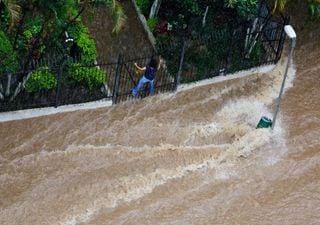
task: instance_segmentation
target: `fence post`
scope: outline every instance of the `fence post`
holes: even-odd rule
[[[231,35],[229,46],[228,44],[229,49],[227,49],[228,51],[225,57],[224,63],[224,67],[222,71],[221,71],[223,75],[225,75],[229,73],[233,63],[233,56],[232,54],[235,48],[234,45],[236,42],[235,40],[234,42],[235,32],[236,31],[230,32],[232,31],[228,29],[227,33]]]
[[[65,64],[67,60],[65,58],[59,68],[59,69],[57,81],[57,87],[56,92],[55,107],[57,108],[59,105],[59,100],[61,89],[62,76]]]
[[[112,102],[113,104],[117,104],[117,100],[119,92],[120,82],[121,73],[122,67],[123,61],[122,63],[122,58],[121,54],[119,54],[118,59],[116,71],[114,83],[113,88],[114,86],[113,91]]]
[[[175,92],[180,84],[181,77],[183,64],[184,63],[185,51],[186,46],[186,42],[187,41],[183,40],[183,44],[181,53],[180,58],[178,72],[176,77]]]
[[[285,17],[284,21],[283,21],[281,34],[278,47],[277,49],[276,56],[274,60],[274,63],[277,63],[281,56],[281,55],[283,48],[284,43],[286,38],[286,35],[284,33],[284,29],[285,25],[288,25],[290,20],[290,18],[289,17]]]

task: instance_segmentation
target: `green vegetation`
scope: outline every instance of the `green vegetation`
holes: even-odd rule
[[[260,60],[262,52],[250,46],[245,46],[247,28],[241,24],[250,24],[257,15],[257,0],[226,0],[216,1],[194,0],[171,0],[173,1],[163,0],[158,15],[159,25],[167,23],[167,29],[157,26],[155,34],[157,41],[157,47],[162,53],[164,58],[168,59],[167,61],[174,61],[174,63],[168,63],[168,69],[171,74],[176,75],[182,48],[181,44],[175,44],[183,39],[187,41],[187,46],[181,78],[181,83],[190,82],[202,79],[219,74],[221,70],[227,70],[228,72],[241,69],[245,66],[255,64]],[[250,54],[245,53],[249,48]],[[246,58],[243,57],[247,54]]]
[[[259,0],[225,0],[225,5],[226,7],[236,9],[238,15],[245,18],[254,18],[256,15],[257,14],[256,9],[258,1]]]
[[[78,22],[77,24],[69,28],[69,32],[70,34],[74,39],[81,50],[81,59],[84,64],[88,65],[93,64],[97,57],[97,52],[95,43],[93,39],[89,37],[89,32],[88,28],[83,25],[82,23]]]
[[[41,67],[34,71],[26,83],[26,87],[25,87],[27,92],[32,93],[40,92],[42,90],[50,90],[56,87],[57,83],[57,80],[55,75],[51,72],[50,71],[48,67]]]
[[[147,24],[151,32],[154,32],[155,30],[155,28],[158,22],[158,19],[153,17],[151,18],[150,18],[147,20]]]
[[[312,20],[316,20],[320,19],[320,0],[304,0],[308,2],[308,6],[310,18]],[[287,4],[291,2],[293,3],[291,4],[298,4],[291,0],[273,0],[274,4],[273,13],[277,12],[281,12],[285,10]]]
[[[116,23],[113,32],[119,32],[125,21],[123,10],[117,1],[113,0],[98,0],[94,1],[86,0],[82,1],[70,0],[59,0],[55,1],[43,0],[18,1],[12,0],[0,0],[0,27],[7,37],[18,59],[33,60],[38,60],[48,55],[54,54],[57,52],[62,52],[66,50],[66,45],[64,47],[65,31],[69,31],[79,47],[81,51],[83,62],[87,64],[92,63],[97,59],[97,53],[95,43],[90,37],[88,29],[81,23],[81,14],[86,7],[92,7],[96,5],[103,5],[109,8],[113,13],[113,17]]]
[[[71,65],[68,72],[71,78],[77,82],[86,86],[89,90],[93,90],[94,88],[101,87],[106,81],[106,77],[107,77],[105,72],[96,67],[84,67],[79,64],[76,63]]]
[[[0,12],[1,12],[5,14],[7,18],[5,19],[8,21],[6,21],[10,26],[10,27],[14,25],[17,21],[19,18],[21,9],[19,5],[18,4],[17,5],[15,0],[0,0]]]
[[[91,89],[102,84],[105,73],[93,67],[82,72],[81,66],[92,66],[96,60],[98,54],[94,40],[90,36],[88,28],[83,25],[81,18],[81,14],[86,7],[103,6],[109,8],[115,22],[114,33],[119,32],[125,21],[125,16],[122,8],[116,0],[83,0],[79,1],[73,0],[0,0],[0,76],[11,74],[20,70],[19,66],[23,64],[25,70],[31,69],[31,62],[40,60],[50,55],[57,55],[58,62],[65,60],[70,48],[65,43],[65,30],[73,38],[78,47],[80,58],[78,71],[72,72],[74,80],[81,82]],[[246,35],[247,30],[243,30],[239,24],[251,24],[255,18],[258,0],[217,0],[213,1],[203,0],[163,0],[159,1],[149,0],[136,0],[137,4],[148,19],[151,8],[156,9],[152,11],[153,17],[149,18],[147,22],[150,29],[156,36],[158,48],[162,50],[168,60],[168,69],[176,70],[182,46],[175,44],[183,39],[190,40],[188,45],[195,47],[187,53],[188,59],[193,62],[185,66],[190,75],[204,73],[203,67],[208,69],[222,67],[218,62],[222,57],[226,58],[224,64],[228,66],[229,61],[235,61],[244,56],[253,63],[259,61],[264,48],[259,42]],[[313,20],[320,19],[320,0],[304,0],[308,2],[310,15]],[[284,10],[289,0],[269,0],[273,5],[273,13],[280,12]],[[47,77],[50,71],[40,67],[38,72],[34,74],[42,74]],[[229,31],[229,36],[223,36],[219,38],[213,37],[221,31]],[[27,76],[27,71],[17,79],[11,81],[22,80]],[[232,54],[227,55],[231,45],[236,49]],[[244,38],[250,38],[252,42],[244,43]],[[235,46],[235,38],[242,40]],[[29,83],[29,90],[39,90],[36,88],[31,88]],[[37,80],[42,86],[49,87]],[[164,50],[165,45],[170,49]],[[91,78],[89,71],[94,74]],[[199,68],[195,70],[190,67]],[[152,7],[157,3],[157,7]],[[252,46],[243,46],[248,44]]]
[[[14,72],[17,70],[18,66],[17,60],[14,50],[13,52],[13,48],[9,40],[3,31],[0,31],[0,72],[0,76],[7,72],[9,73]]]
[[[201,6],[200,8],[201,1],[193,0],[175,0],[178,5],[180,5],[183,10],[190,13],[194,15],[201,15]]]
[[[151,3],[150,4],[149,0],[136,0],[136,3],[139,8],[140,8],[141,12],[144,12],[142,13],[146,14],[148,9],[149,8]]]
[[[316,20],[320,19],[320,0],[308,0],[309,6],[309,10],[311,17],[311,19]]]
[[[0,79],[0,99],[5,101],[16,97],[21,91],[21,83],[26,82],[24,86],[27,92],[32,93],[39,92],[43,90],[50,90],[56,87],[57,83],[56,77],[52,71],[50,71],[52,65],[49,63],[46,67],[47,58],[54,58],[53,62],[60,65],[65,61],[69,61],[72,55],[73,59],[81,60],[77,63],[82,66],[89,66],[93,65],[97,58],[97,51],[95,42],[90,36],[88,28],[84,26],[81,19],[81,15],[84,10],[89,7],[107,7],[111,11],[115,25],[112,31],[115,34],[119,32],[123,26],[126,18],[122,8],[116,0],[57,0],[53,1],[49,0],[0,0],[0,77],[7,75],[9,79]],[[82,83],[91,90],[105,82],[106,76],[104,72],[95,68],[88,68],[80,67],[72,73],[74,80]],[[31,75],[27,71],[34,70],[35,65],[39,66]],[[66,38],[72,38],[74,42],[66,42]],[[74,51],[69,50],[72,45]],[[14,74],[19,71],[19,75]]]
[[[117,34],[121,30],[125,23],[126,19],[126,17],[124,13],[123,9],[120,4],[118,4],[115,0],[111,1],[113,2],[111,9],[113,21],[115,22],[115,25],[112,31],[113,34]]]
[[[73,0],[57,1],[33,0],[29,1],[3,1],[12,3],[8,3],[6,8],[0,8],[0,16],[1,20],[0,24],[1,28],[6,34],[13,47],[18,59],[32,60],[36,60],[40,58],[44,55],[47,55],[51,53],[56,49],[61,46],[61,40],[63,32],[72,23],[73,19],[77,16],[78,12],[75,1]],[[12,11],[13,3],[17,6],[18,3],[20,11],[15,11],[20,14],[13,14],[16,16],[9,22],[5,15],[8,15],[8,11]]]

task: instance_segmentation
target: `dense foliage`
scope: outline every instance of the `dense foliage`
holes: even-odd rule
[[[311,17],[311,19],[320,19],[320,1],[318,0],[308,0],[309,6],[309,10]]]
[[[258,0],[218,0],[214,1],[200,0],[162,0],[160,5],[158,14],[148,19],[148,25],[150,29],[155,35],[158,49],[166,60],[167,68],[174,77],[177,72],[177,67],[182,49],[181,39],[188,43],[185,55],[181,81],[184,82],[192,82],[192,81],[205,78],[209,74],[219,74],[219,69],[228,69],[228,71],[234,71],[242,68],[246,62],[241,61],[244,57],[245,48],[244,44],[246,36],[247,28],[244,24],[250,24],[257,16],[257,8]],[[256,51],[257,47],[253,47],[246,60],[254,65],[260,59],[261,51]],[[144,15],[148,17],[148,13]]]
[[[136,3],[137,5],[143,13],[147,13],[147,11],[150,7],[150,1],[148,0],[136,0]]]
[[[201,13],[201,5],[202,1],[190,0],[175,0],[180,7],[184,10],[192,14],[196,15],[200,15]]]
[[[97,57],[97,52],[95,43],[93,39],[89,37],[89,32],[88,28],[83,25],[82,23],[78,22],[78,23],[71,27],[68,30],[70,34],[74,39],[81,51],[81,59],[84,64],[93,64]]]
[[[48,67],[40,67],[34,71],[26,83],[26,87],[25,87],[27,92],[32,93],[40,92],[42,90],[50,90],[56,87],[57,83],[57,80],[55,74],[50,71]]]
[[[150,29],[155,35],[157,48],[167,61],[167,68],[173,76],[177,73],[177,68],[182,50],[182,39],[187,43],[187,49],[185,54],[182,75],[182,81],[187,82],[192,81],[196,78],[201,79],[204,74],[212,73],[219,74],[221,69],[223,71],[233,72],[244,68],[248,68],[259,64],[259,61],[265,60],[266,48],[268,48],[255,33],[261,31],[265,27],[260,24],[267,20],[258,20],[259,16],[264,17],[268,10],[271,15],[278,18],[277,14],[284,11],[289,0],[268,0],[264,1],[256,0],[216,0],[212,1],[204,0],[175,0],[149,1],[149,5],[147,5],[148,1],[137,0],[139,6],[143,8],[144,15],[148,18],[148,25]],[[306,0],[308,4],[311,19],[320,19],[320,0]],[[265,24],[269,26],[265,34],[269,41],[276,41],[273,30],[275,25]],[[150,13],[144,10],[149,9]],[[216,36],[222,34],[219,38]],[[296,3],[291,0],[292,4]]]
[[[71,78],[81,84],[85,85],[89,90],[93,90],[94,88],[101,87],[106,81],[107,76],[105,72],[100,69],[96,67],[85,67],[80,65],[82,64],[75,64],[71,65],[68,72]]]
[[[76,17],[79,12],[75,0],[69,0],[47,1],[45,0],[24,0],[20,1],[4,1],[3,7],[0,7],[0,29],[5,32],[19,60],[36,60],[46,55],[53,53],[58,48],[63,46],[63,37],[64,31],[67,27],[71,26]],[[19,11],[15,11],[18,7]]]
[[[81,19],[81,15],[84,10],[89,7],[107,7],[111,11],[115,24],[112,32],[115,33],[119,32],[123,25],[126,18],[122,8],[116,0],[57,0],[53,1],[49,0],[0,0],[0,75],[3,79],[0,80],[0,86],[5,88],[0,88],[0,99],[5,101],[16,97],[21,91],[20,87],[25,87],[26,91],[31,93],[38,92],[42,90],[49,90],[55,87],[57,83],[56,76],[49,70],[57,65],[68,65],[69,59],[77,60],[80,66],[89,66],[95,63],[98,55],[95,42],[90,36],[88,28],[84,26]],[[91,90],[105,82],[106,77],[104,72],[95,68],[86,68],[82,67],[82,69],[75,69],[73,75],[74,80],[78,81],[84,84]],[[30,77],[29,71],[35,70]],[[26,81],[25,85],[20,84]],[[8,79],[4,75],[8,75]]]
[[[225,6],[231,8],[236,9],[237,13],[242,17],[247,18],[254,18],[256,15],[256,11],[258,0],[226,0],[225,2]]]
[[[71,37],[76,41],[82,55],[82,58],[85,63],[93,63],[97,57],[96,47],[94,41],[90,38],[88,30],[81,22],[81,14],[85,8],[97,5],[103,5],[111,9],[113,13],[113,18],[117,21],[113,32],[118,32],[123,25],[125,17],[121,6],[114,0],[98,0],[92,1],[86,0],[82,1],[70,0],[58,0],[54,1],[42,0],[22,0],[18,1],[10,0],[0,0],[0,27],[7,37],[12,46],[14,51],[19,59],[33,60],[37,60],[49,55],[66,52],[67,47],[64,41],[66,38],[65,31],[71,32]]]
[[[154,17],[152,17],[147,20],[147,24],[151,32],[155,32],[154,31],[158,22],[158,19]]]
[[[14,72],[17,70],[18,66],[17,59],[15,53],[11,44],[5,33],[2,31],[0,31],[0,72],[0,76],[5,73],[8,72]]]

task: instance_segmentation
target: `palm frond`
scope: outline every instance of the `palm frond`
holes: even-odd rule
[[[10,26],[11,28],[14,24],[19,18],[21,10],[21,7],[17,4],[15,0],[0,0],[0,3],[3,3],[4,5],[7,9],[10,15]]]
[[[309,0],[308,3],[309,11],[311,19],[319,19],[320,17],[320,0]]]
[[[80,4],[88,6],[92,6],[95,4],[101,3],[105,4],[106,7],[110,9],[112,14],[112,18],[115,24],[113,28],[112,33],[115,34],[119,33],[120,31],[123,27],[127,18],[124,12],[123,8],[117,0],[78,0],[78,4]]]
[[[272,13],[273,15],[276,11],[281,12],[284,10],[284,9],[286,5],[287,1],[288,0],[274,0],[274,7]]]
[[[115,23],[114,27],[112,31],[112,33],[117,34],[123,27],[127,18],[121,5],[115,0],[113,0],[112,9],[112,14],[113,20]]]

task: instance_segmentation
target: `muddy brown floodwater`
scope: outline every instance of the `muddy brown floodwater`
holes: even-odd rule
[[[0,225],[41,224],[241,224],[320,224],[320,77],[320,64],[319,27],[313,26],[297,32],[298,42],[294,57],[294,66],[290,68],[285,92],[275,130],[254,128],[262,115],[271,116],[281,83],[286,60],[285,55],[272,72],[265,74],[257,74],[218,83],[196,87],[173,94],[164,94],[137,101],[123,103],[112,107],[64,113],[36,118],[0,123]]]

